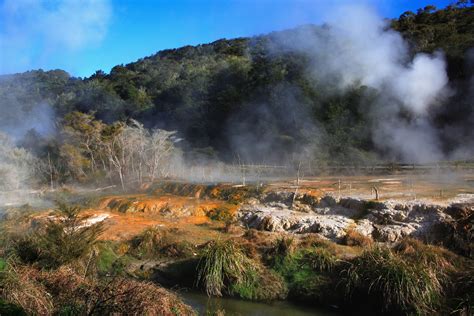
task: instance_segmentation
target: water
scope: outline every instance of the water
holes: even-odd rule
[[[205,294],[193,291],[185,292],[184,291],[179,294],[183,298],[184,302],[193,307],[201,315],[212,314],[212,312],[220,311],[224,311],[226,316],[235,316],[239,315],[252,316],[285,316],[289,315],[294,316],[334,316],[339,315],[338,313],[322,309],[314,308],[285,301],[281,301],[270,303],[265,303],[248,301],[232,298],[208,298]]]

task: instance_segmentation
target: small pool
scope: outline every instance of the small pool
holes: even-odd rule
[[[258,316],[284,316],[288,315],[295,316],[332,316],[341,315],[333,311],[315,308],[286,301],[279,301],[271,303],[265,303],[248,301],[232,298],[210,298],[202,293],[194,291],[180,291],[179,294],[183,298],[184,302],[193,307],[201,315],[211,314],[217,311],[224,311],[224,315],[229,316],[233,315]]]

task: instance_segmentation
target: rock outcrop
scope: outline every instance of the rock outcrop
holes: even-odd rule
[[[298,195],[293,200],[293,192],[271,192],[257,199],[253,199],[248,201],[240,207],[239,218],[244,226],[261,230],[296,233],[317,233],[336,242],[342,240],[349,228],[355,230],[363,236],[369,237],[378,242],[396,242],[405,237],[409,236],[435,243],[447,243],[450,235],[456,236],[457,244],[467,252],[472,252],[473,224],[473,206],[463,208],[453,205],[447,208],[442,206],[424,204],[419,202],[373,201],[368,201],[352,198],[342,198],[338,200],[331,196],[326,196],[318,198],[304,194]]]

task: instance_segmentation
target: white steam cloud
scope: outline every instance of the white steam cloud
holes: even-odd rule
[[[308,72],[317,82],[336,87],[341,91],[354,85],[365,85],[376,89],[381,93],[374,113],[367,113],[374,116],[377,123],[373,128],[374,141],[379,147],[389,151],[393,158],[414,162],[424,162],[440,159],[442,155],[428,117],[430,108],[439,104],[448,92],[448,79],[443,55],[440,51],[432,55],[422,54],[411,56],[408,45],[401,35],[389,28],[389,23],[367,6],[345,6],[334,11],[327,19],[327,24],[317,32],[312,28],[303,28],[294,36],[282,35],[278,42],[281,46],[274,49],[295,50],[310,57],[312,64]],[[401,120],[398,115],[402,110],[410,118]]]
[[[32,68],[45,67],[52,53],[59,51],[78,51],[89,45],[100,42],[106,34],[111,17],[112,9],[108,0],[56,0],[52,1],[30,0],[5,0],[0,6],[0,50],[2,55],[0,59],[0,73],[9,73],[27,70]]]

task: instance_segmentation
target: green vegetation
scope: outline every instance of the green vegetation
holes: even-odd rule
[[[212,209],[208,211],[206,215],[211,219],[213,220],[220,221],[227,223],[232,223],[235,219],[235,211],[228,206],[224,206],[217,208]]]
[[[195,161],[218,158],[226,162],[240,160],[240,148],[235,148],[234,134],[249,134],[249,129],[239,130],[239,122],[248,120],[254,135],[267,135],[271,144],[270,157],[278,157],[279,162],[290,163],[295,149],[319,147],[317,151],[310,151],[306,160],[319,167],[341,163],[356,165],[375,161],[380,153],[372,143],[375,136],[369,127],[377,123],[369,113],[376,105],[377,90],[356,84],[337,95],[333,89],[306,75],[311,62],[303,52],[272,51],[271,47],[278,47],[278,38],[282,35],[290,38],[303,29],[297,29],[262,36],[218,41],[208,44],[161,51],[156,54],[126,65],[115,66],[108,75],[100,70],[86,79],[72,78],[62,70],[44,72],[40,70],[2,77],[0,81],[0,102],[7,102],[6,108],[17,108],[32,112],[43,103],[50,104],[58,116],[60,137],[45,138],[32,129],[19,143],[42,162],[38,179],[54,186],[70,181],[82,182],[143,180],[164,177],[169,173],[160,167],[168,161],[172,153],[173,135],[158,129],[150,132],[149,128],[176,130],[189,146],[184,146],[186,158]],[[392,27],[409,40],[412,53],[433,52],[441,48],[446,55],[450,81],[457,86],[446,106],[433,113],[433,122],[441,131],[447,124],[459,127],[468,138],[471,134],[470,123],[466,125],[472,114],[468,87],[469,73],[467,50],[474,46],[473,6],[461,2],[438,11],[430,5],[416,13],[406,12],[398,19],[392,21]],[[445,148],[455,148],[458,138],[443,136],[441,140]],[[148,148],[160,144],[161,155],[141,151],[145,142]],[[308,26],[304,31],[317,34],[326,32],[324,27]],[[318,133],[308,128],[307,120],[318,124]],[[287,103],[293,103],[294,112],[288,114]],[[258,159],[250,153],[244,158],[250,161]],[[239,197],[229,197],[229,201],[239,202]],[[251,138],[244,145],[252,147]],[[262,112],[271,114],[261,118]],[[27,162],[32,157],[23,155]],[[21,111],[20,116],[28,115]]]
[[[139,235],[133,238],[130,243],[131,247],[128,251],[128,253],[139,258],[175,257],[176,258],[187,258],[192,256],[194,246],[188,242],[182,240],[176,233],[171,230],[167,230],[156,228],[148,228]]]
[[[279,239],[275,244],[275,256],[273,265],[273,269],[285,278],[289,289],[289,297],[298,300],[322,304],[330,304],[335,291],[335,286],[333,276],[338,263],[337,258],[330,248],[322,246],[310,246],[306,248],[301,248],[288,251],[292,247],[288,247],[288,243],[283,239]],[[295,248],[294,242],[290,242]]]
[[[365,297],[380,310],[385,311],[398,311],[403,314],[408,313],[424,314],[434,311],[439,305],[442,295],[442,289],[441,282],[436,274],[428,266],[409,262],[396,255],[386,248],[375,247],[364,253],[352,263],[351,267],[346,272],[346,279],[345,281],[348,295],[352,296],[357,295],[361,297],[351,298],[355,300]]]
[[[264,267],[248,258],[239,246],[237,246],[233,240],[222,241],[217,241],[209,242],[204,249],[199,263],[197,268],[198,274],[197,279],[197,283],[203,285],[208,295],[221,296],[225,293],[229,295],[234,295],[244,299],[261,300],[270,300],[286,297],[286,288],[279,276],[265,269]]]
[[[85,256],[90,253],[92,248],[103,229],[102,224],[82,224],[87,222],[88,217],[80,215],[81,209],[76,206],[68,206],[64,204],[60,204],[58,210],[53,214],[54,218],[47,220],[44,226],[40,226],[37,230],[30,234],[25,235],[15,239],[12,243],[13,252],[25,263],[39,262],[44,267],[56,268],[62,265],[70,263]]]
[[[198,282],[203,284],[208,295],[222,296],[223,291],[226,287],[225,282],[229,280],[239,286],[246,286],[254,281],[255,273],[254,268],[250,261],[245,255],[242,250],[231,241],[218,241],[210,242],[204,249],[201,260],[198,266]]]
[[[231,296],[247,300],[266,301],[289,299],[319,306],[339,306],[340,310],[369,314],[448,314],[454,311],[465,313],[470,310],[473,296],[472,259],[457,255],[443,248],[412,239],[405,239],[391,247],[358,244],[353,248],[321,239],[317,235],[291,236],[247,230],[243,236],[217,240],[194,246],[183,240],[177,229],[149,228],[130,240],[114,241],[97,241],[97,234],[81,232],[85,218],[78,208],[61,206],[59,211],[47,220],[37,222],[35,230],[8,237],[16,242],[10,247],[0,249],[4,255],[0,261],[0,309],[22,311],[28,314],[38,310],[45,314],[82,314],[98,309],[93,314],[119,312],[132,308],[159,308],[155,295],[172,304],[165,307],[169,309],[187,310],[175,297],[147,281],[152,280],[172,286],[197,287],[214,296]],[[58,247],[69,235],[59,234],[57,229],[49,229],[51,225],[63,225],[64,234],[74,232],[77,239],[77,252],[67,247]],[[52,257],[46,260],[45,253]],[[43,248],[49,244],[48,252]]]
[[[5,243],[0,249],[8,259],[0,258],[0,314],[5,315],[96,315],[127,314],[142,315],[150,313],[163,314],[194,315],[192,309],[184,304],[177,296],[149,282],[136,280],[130,277],[127,271],[132,258],[123,253],[122,244],[98,241],[103,225],[87,223],[88,217],[83,214],[80,208],[74,206],[60,205],[57,211],[50,214],[50,217],[36,223],[33,231],[8,236],[13,243]]]

